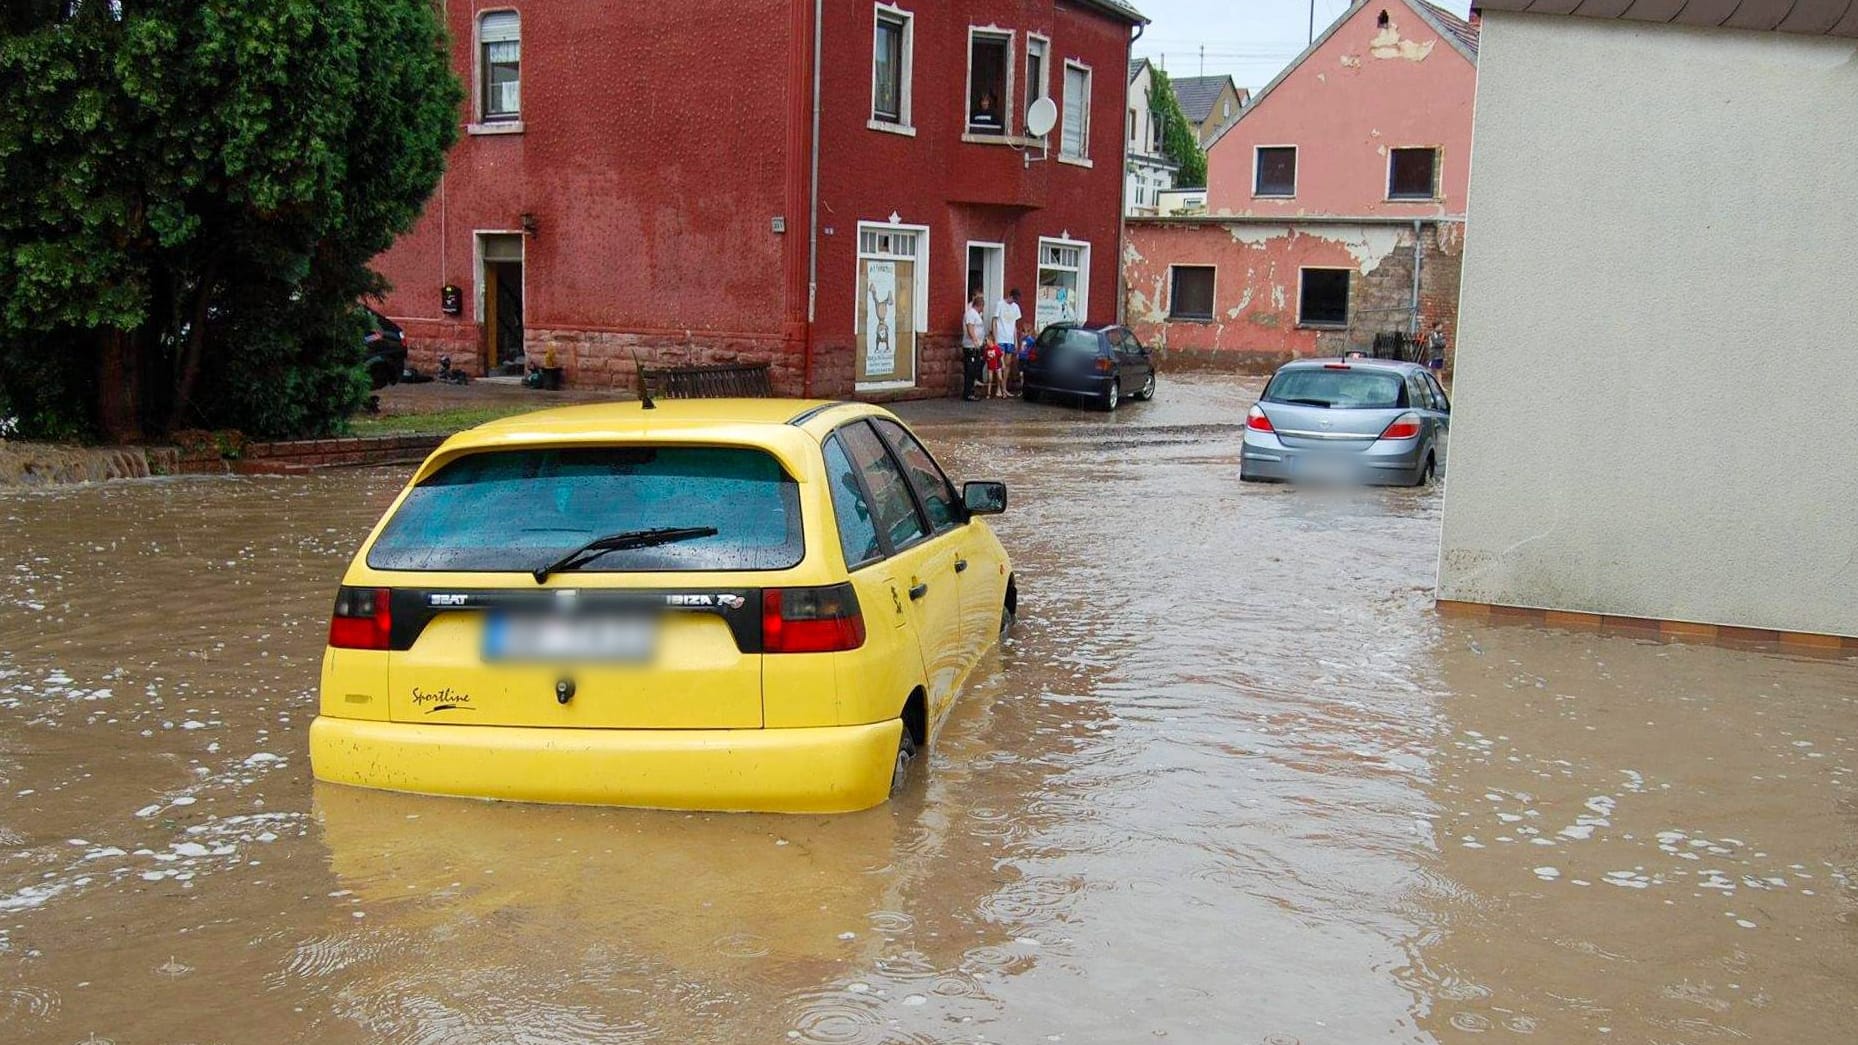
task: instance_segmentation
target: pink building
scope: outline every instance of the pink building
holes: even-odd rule
[[[1420,0],[1359,0],[1211,139],[1206,215],[1132,220],[1123,257],[1128,321],[1143,341],[1173,358],[1261,363],[1372,346],[1377,334],[1422,332],[1438,319],[1454,328],[1476,78],[1477,25]]]

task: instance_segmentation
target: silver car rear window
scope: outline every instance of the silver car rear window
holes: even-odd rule
[[[584,572],[754,570],[784,569],[800,563],[804,549],[798,487],[770,454],[754,448],[630,446],[551,448],[477,452],[448,463],[414,487],[367,554],[368,565],[377,569],[419,571],[524,571],[534,569],[595,538],[616,533],[665,527],[715,527],[717,535],[658,546],[609,552],[580,566]]]
[[[1388,409],[1402,406],[1402,382],[1397,375],[1381,371],[1326,369],[1281,370],[1268,385],[1263,396],[1266,401],[1344,409]]]

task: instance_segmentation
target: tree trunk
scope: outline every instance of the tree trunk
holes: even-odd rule
[[[98,394],[99,424],[106,438],[118,444],[134,443],[142,439],[140,369],[135,332],[114,328],[98,330],[99,385]]]
[[[217,261],[211,261],[205,266],[195,290],[192,313],[189,318],[188,331],[178,363],[171,408],[167,417],[166,430],[172,431],[183,427],[202,368],[207,315],[218,267]]]

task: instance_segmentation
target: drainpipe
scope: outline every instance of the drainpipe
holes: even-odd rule
[[[1423,260],[1423,222],[1416,218],[1413,223],[1415,235],[1409,333],[1416,338],[1419,330],[1421,271]]]
[[[810,398],[812,394],[814,330],[816,310],[818,258],[820,237],[819,222],[820,197],[819,162],[820,145],[823,14],[823,0],[815,0],[813,26],[811,141],[810,152],[810,213],[809,224],[807,325],[803,356],[803,395]]]
[[[1115,268],[1117,293],[1115,320],[1120,325],[1125,325],[1126,316],[1127,290],[1123,267],[1127,233],[1126,226],[1126,173],[1117,190],[1117,248],[1113,263]],[[1130,48],[1144,36],[1146,24],[1137,24],[1129,42]],[[1120,168],[1126,171],[1128,159],[1125,152]],[[1127,109],[1127,77],[1125,76],[1125,99],[1123,108]],[[1125,151],[1128,143],[1124,140]]]

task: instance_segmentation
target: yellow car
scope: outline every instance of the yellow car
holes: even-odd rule
[[[321,676],[320,712],[309,733],[312,768],[318,780],[398,791],[512,800],[718,810],[841,812],[873,807],[904,784],[910,761],[930,744],[970,672],[1015,619],[1017,592],[1008,555],[981,517],[1005,509],[1006,488],[996,481],[954,485],[919,441],[888,411],[865,404],[768,400],[687,400],[570,407],[501,420],[452,436],[425,461],[356,554],[337,594]]]

